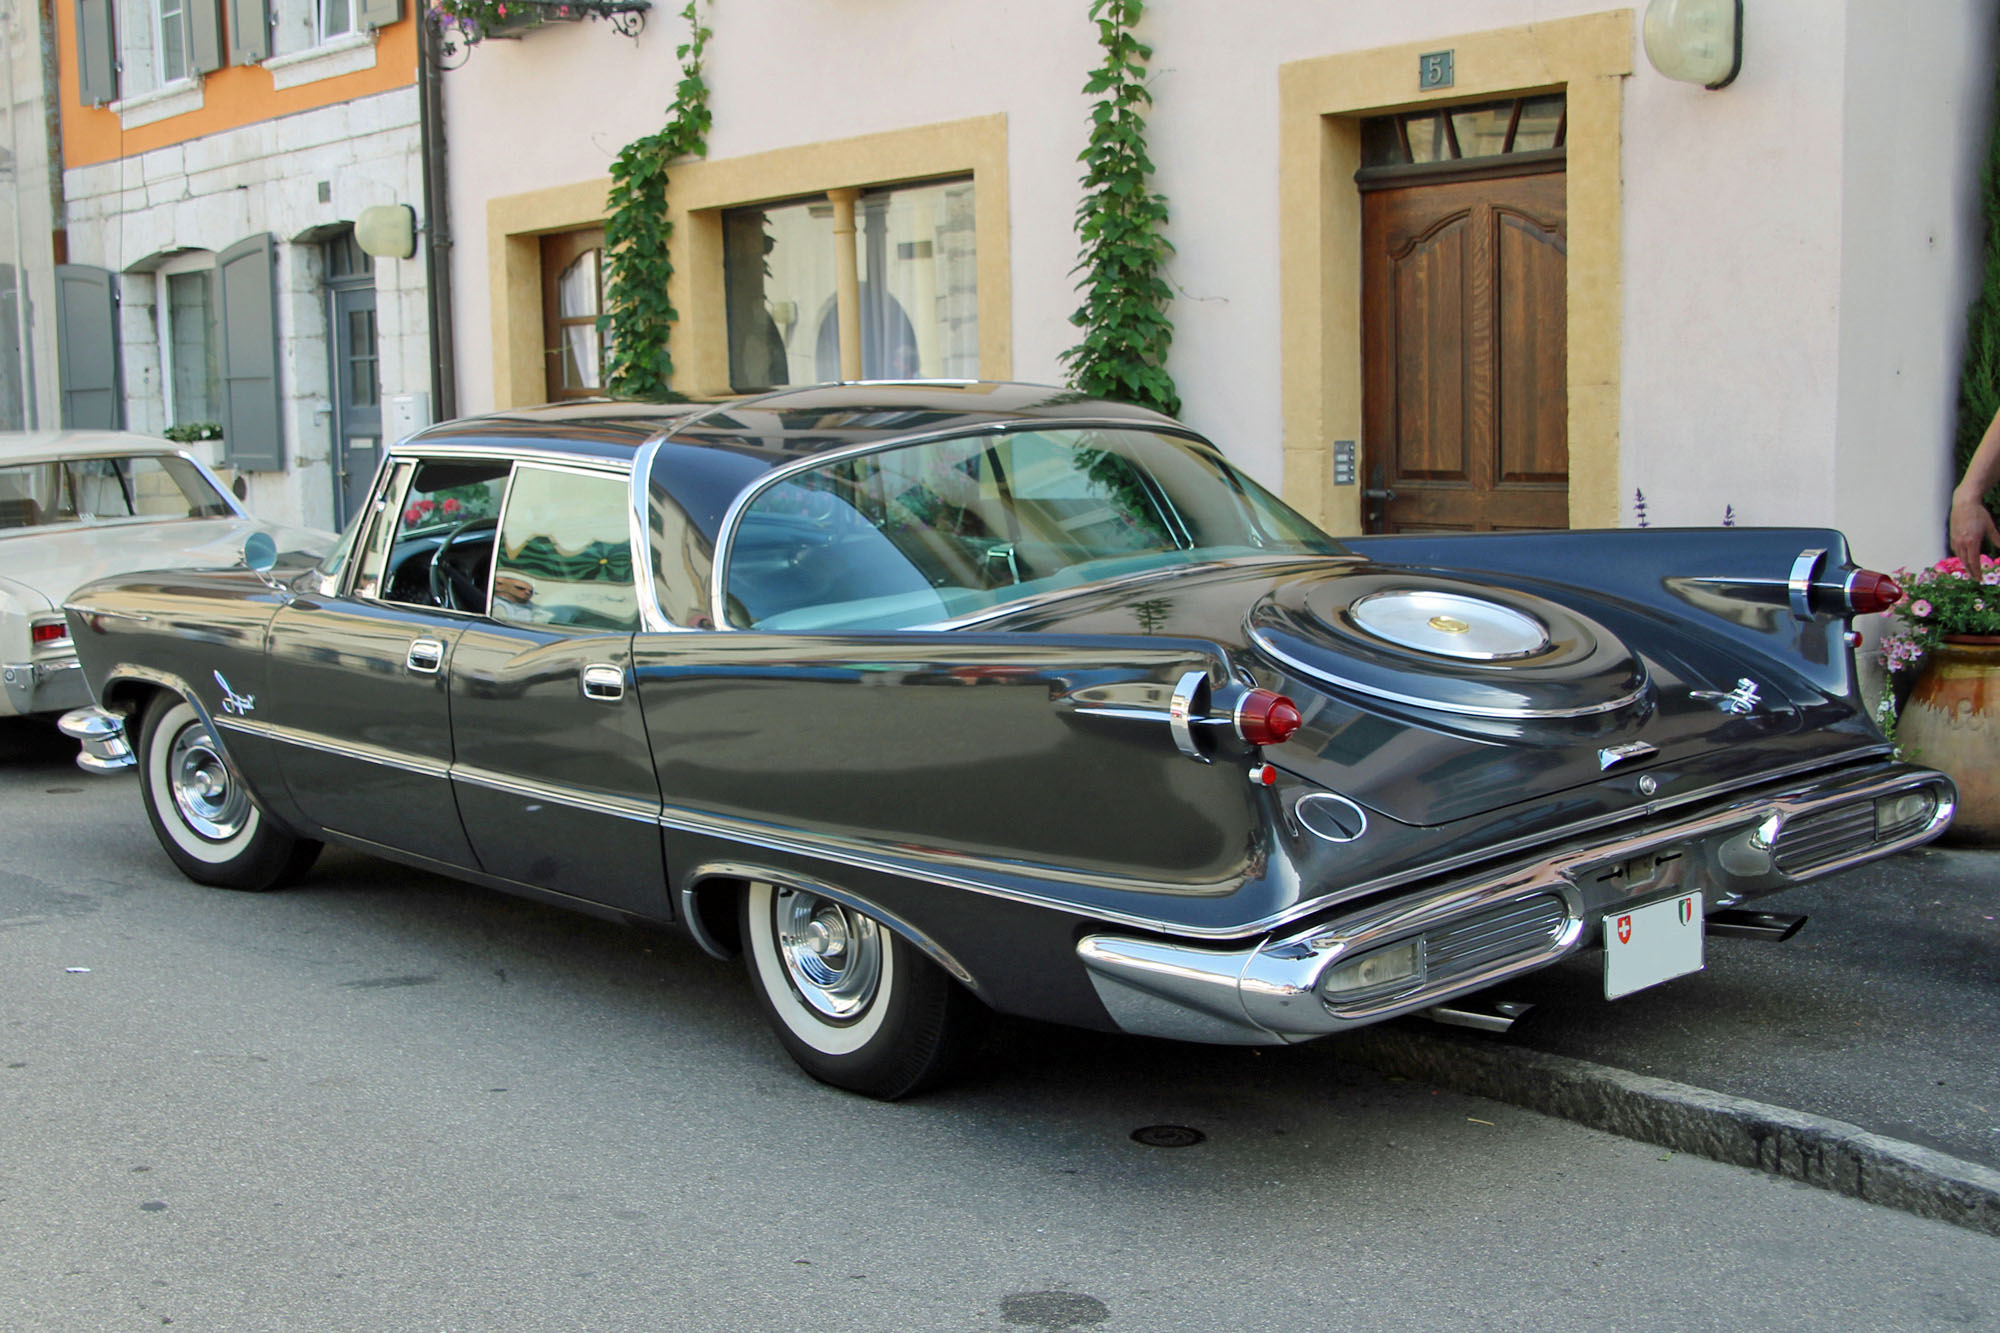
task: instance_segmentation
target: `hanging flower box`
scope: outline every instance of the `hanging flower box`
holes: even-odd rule
[[[608,22],[621,36],[636,37],[643,28],[651,0],[433,0],[428,13],[440,39],[442,54],[448,58],[488,38],[517,38],[545,24],[599,19]]]

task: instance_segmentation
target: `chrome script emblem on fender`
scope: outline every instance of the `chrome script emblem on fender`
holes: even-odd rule
[[[1689,698],[1714,702],[1721,711],[1737,715],[1752,713],[1760,704],[1758,683],[1749,678],[1739,678],[1734,690],[1726,692],[1705,690],[1690,692]]]
[[[1612,746],[1600,748],[1598,755],[1601,771],[1607,770],[1617,764],[1629,760],[1650,756],[1657,753],[1657,746],[1644,742],[1630,742]]]
[[[254,696],[238,694],[219,671],[213,671],[212,675],[223,691],[222,706],[225,712],[238,716],[244,716],[253,711],[255,704]]]

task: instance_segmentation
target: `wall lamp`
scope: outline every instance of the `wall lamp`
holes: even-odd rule
[[[1643,43],[1649,61],[1662,76],[1718,90],[1731,82],[1740,70],[1742,51],[1742,0],[1649,0],[1643,19]]]
[[[416,216],[413,208],[406,204],[368,206],[360,211],[353,226],[356,244],[366,253],[377,258],[410,259],[415,253]]]

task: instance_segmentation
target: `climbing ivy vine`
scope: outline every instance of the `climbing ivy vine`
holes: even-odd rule
[[[614,160],[605,231],[605,311],[598,324],[611,335],[604,380],[610,391],[622,397],[665,399],[671,397],[672,365],[668,337],[678,315],[668,296],[668,283],[673,271],[669,248],[673,228],[666,214],[670,164],[687,156],[705,156],[711,121],[701,63],[711,32],[699,20],[696,0],[689,0],[682,14],[689,28],[690,39],[676,50],[682,70],[664,128],[627,145]]]
[[[1153,167],[1146,148],[1145,113],[1153,101],[1144,80],[1151,49],[1132,33],[1144,12],[1144,0],[1092,0],[1088,14],[1098,27],[1104,61],[1088,78],[1083,92],[1094,97],[1090,141],[1078,160],[1085,164],[1084,196],[1076,215],[1083,303],[1070,320],[1084,332],[1080,342],[1060,355],[1074,387],[1092,394],[1177,414],[1180,398],[1165,365],[1173,331],[1168,312],[1173,292],[1161,274],[1173,248],[1163,233],[1168,216],[1167,201],[1148,186]]]

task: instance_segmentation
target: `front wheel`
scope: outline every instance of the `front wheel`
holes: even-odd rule
[[[758,882],[750,885],[742,901],[746,965],[761,1008],[793,1059],[817,1080],[858,1093],[891,1101],[923,1090],[946,1079],[974,1041],[981,1011],[977,1001],[922,952],[874,918],[838,901],[802,890]]]
[[[147,813],[160,843],[181,872],[203,884],[253,891],[278,887],[302,875],[321,850],[318,842],[296,838],[271,824],[252,800],[240,778],[225,761],[207,723],[186,699],[165,695],[147,711],[140,737],[139,769]]]

